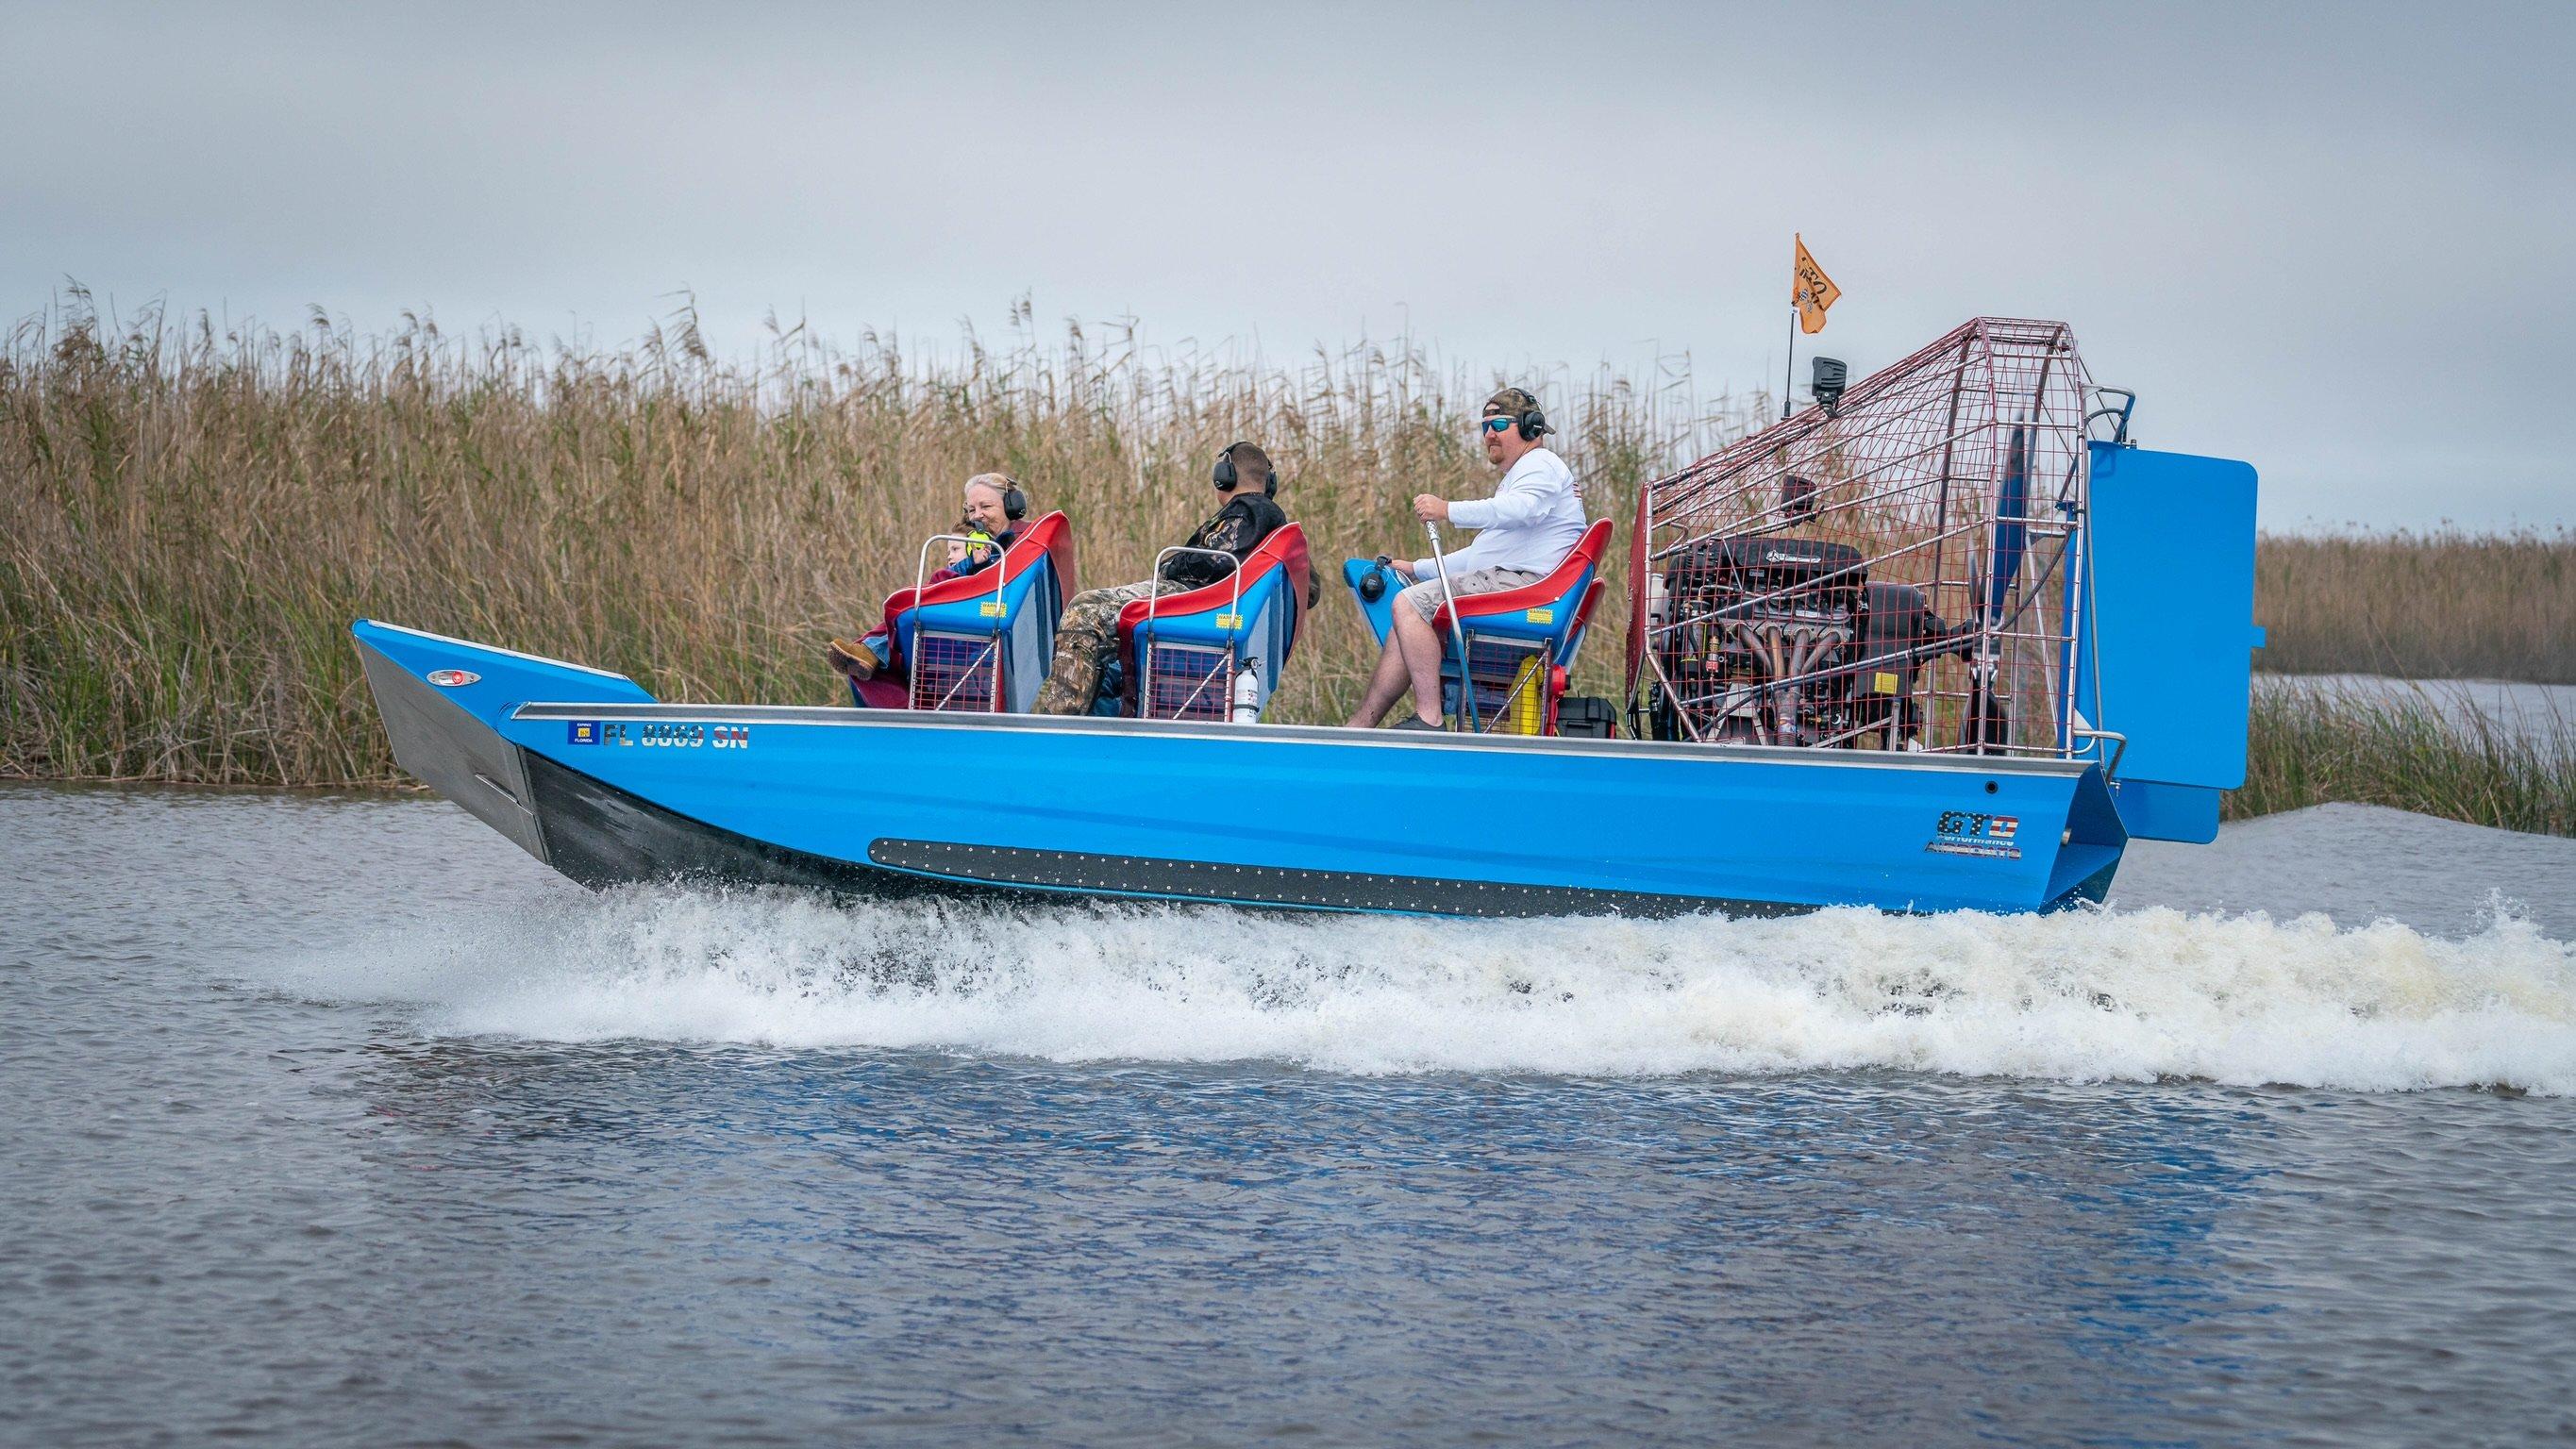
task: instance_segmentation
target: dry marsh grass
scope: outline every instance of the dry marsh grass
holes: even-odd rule
[[[2258,667],[2283,674],[2370,673],[2416,679],[2473,678],[2576,684],[2576,530],[2483,535],[2445,531],[2264,537],[2257,555],[2257,616],[2270,633]]]
[[[968,334],[941,352],[870,334],[849,350],[776,326],[747,363],[713,357],[686,309],[633,346],[608,352],[533,343],[510,329],[452,338],[425,319],[373,337],[319,315],[294,332],[169,325],[156,313],[110,326],[75,292],[69,305],[19,324],[0,351],[0,776],[308,785],[400,783],[345,631],[352,617],[376,617],[619,669],[667,699],[829,702],[841,694],[816,657],[823,637],[872,623],[884,592],[910,579],[918,540],[953,521],[962,478],[1000,467],[1075,520],[1085,580],[1132,579],[1208,510],[1207,463],[1227,440],[1257,438],[1283,465],[1283,501],[1308,529],[1327,588],[1276,708],[1288,720],[1337,720],[1353,702],[1374,649],[1333,575],[1343,555],[1421,551],[1406,502],[1415,492],[1480,493],[1491,481],[1467,430],[1494,377],[1441,366],[1411,344],[1366,344],[1279,364],[1219,349],[1154,350],[1128,328],[1041,338],[1024,308],[998,345]],[[2576,535],[2265,538],[2258,600],[2270,669],[2437,673],[2576,682]],[[2230,806],[2239,815],[2334,799],[2370,800],[2526,829],[2570,830],[2571,748],[2464,737],[2402,706],[2258,698],[2252,777]],[[1605,370],[1536,378],[1598,515],[1626,522],[1641,481],[1759,424],[1776,404],[1763,394],[1703,401],[1682,359],[1639,381]],[[1627,609],[1615,589],[1578,687],[1610,694]]]
[[[0,364],[0,776],[313,785],[399,782],[345,631],[352,617],[371,616],[617,669],[665,699],[826,703],[842,696],[818,657],[823,639],[873,623],[885,592],[912,579],[918,541],[954,521],[962,479],[995,468],[1023,479],[1037,508],[1072,516],[1085,581],[1133,579],[1212,508],[1208,463],[1232,438],[1258,439],[1284,468],[1283,504],[1305,525],[1328,589],[1276,705],[1283,719],[1335,720],[1353,703],[1375,648],[1336,582],[1343,555],[1425,551],[1406,502],[1421,490],[1457,496],[1491,488],[1470,421],[1497,380],[1535,382],[1600,515],[1625,519],[1643,478],[1735,435],[1773,406],[1767,396],[1699,401],[1684,358],[1643,382],[1609,372],[1502,379],[1443,368],[1414,345],[1367,343],[1281,365],[1220,349],[1153,350],[1130,328],[1041,339],[1023,306],[998,346],[970,334],[935,354],[871,333],[850,350],[777,326],[748,363],[712,356],[688,310],[621,351],[541,346],[506,328],[459,339],[418,318],[390,336],[363,336],[321,314],[291,333],[144,317],[111,326],[76,292],[68,305],[15,328]],[[1585,675],[1606,683],[1626,610],[1599,621]]]

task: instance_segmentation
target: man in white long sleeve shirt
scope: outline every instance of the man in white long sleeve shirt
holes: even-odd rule
[[[1538,440],[1551,429],[1530,392],[1516,387],[1499,390],[1485,405],[1478,431],[1488,462],[1504,471],[1491,499],[1447,501],[1425,493],[1414,498],[1415,511],[1425,522],[1445,522],[1480,531],[1470,545],[1446,556],[1449,590],[1460,598],[1522,587],[1538,581],[1559,564],[1581,538],[1587,526],[1579,483],[1564,460]],[[1348,723],[1355,727],[1374,727],[1409,686],[1413,692],[1415,715],[1396,724],[1397,729],[1441,729],[1440,667],[1445,644],[1430,622],[1444,601],[1433,559],[1393,565],[1416,582],[1400,591],[1382,653],[1360,707]]]

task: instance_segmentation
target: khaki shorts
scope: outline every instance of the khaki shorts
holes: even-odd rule
[[[1527,586],[1540,580],[1542,574],[1518,569],[1488,568],[1450,577],[1450,592],[1459,598],[1505,591]],[[1441,581],[1435,576],[1400,590],[1399,598],[1409,603],[1427,623],[1433,618],[1444,602]]]

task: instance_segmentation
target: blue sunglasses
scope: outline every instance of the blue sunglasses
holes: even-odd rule
[[[1498,416],[1483,419],[1481,425],[1483,432],[1500,433],[1517,426],[1517,419]]]

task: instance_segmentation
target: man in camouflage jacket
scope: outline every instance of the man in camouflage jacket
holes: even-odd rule
[[[1271,497],[1272,461],[1254,444],[1239,441],[1219,455],[1214,476],[1224,506],[1190,535],[1185,547],[1209,552],[1179,553],[1165,560],[1155,578],[1134,583],[1083,590],[1068,603],[1058,624],[1052,669],[1031,707],[1036,714],[1088,715],[1097,699],[1103,673],[1117,655],[1117,617],[1127,603],[1153,595],[1178,593],[1224,580],[1233,570],[1210,553],[1231,554],[1238,564],[1289,519]]]

